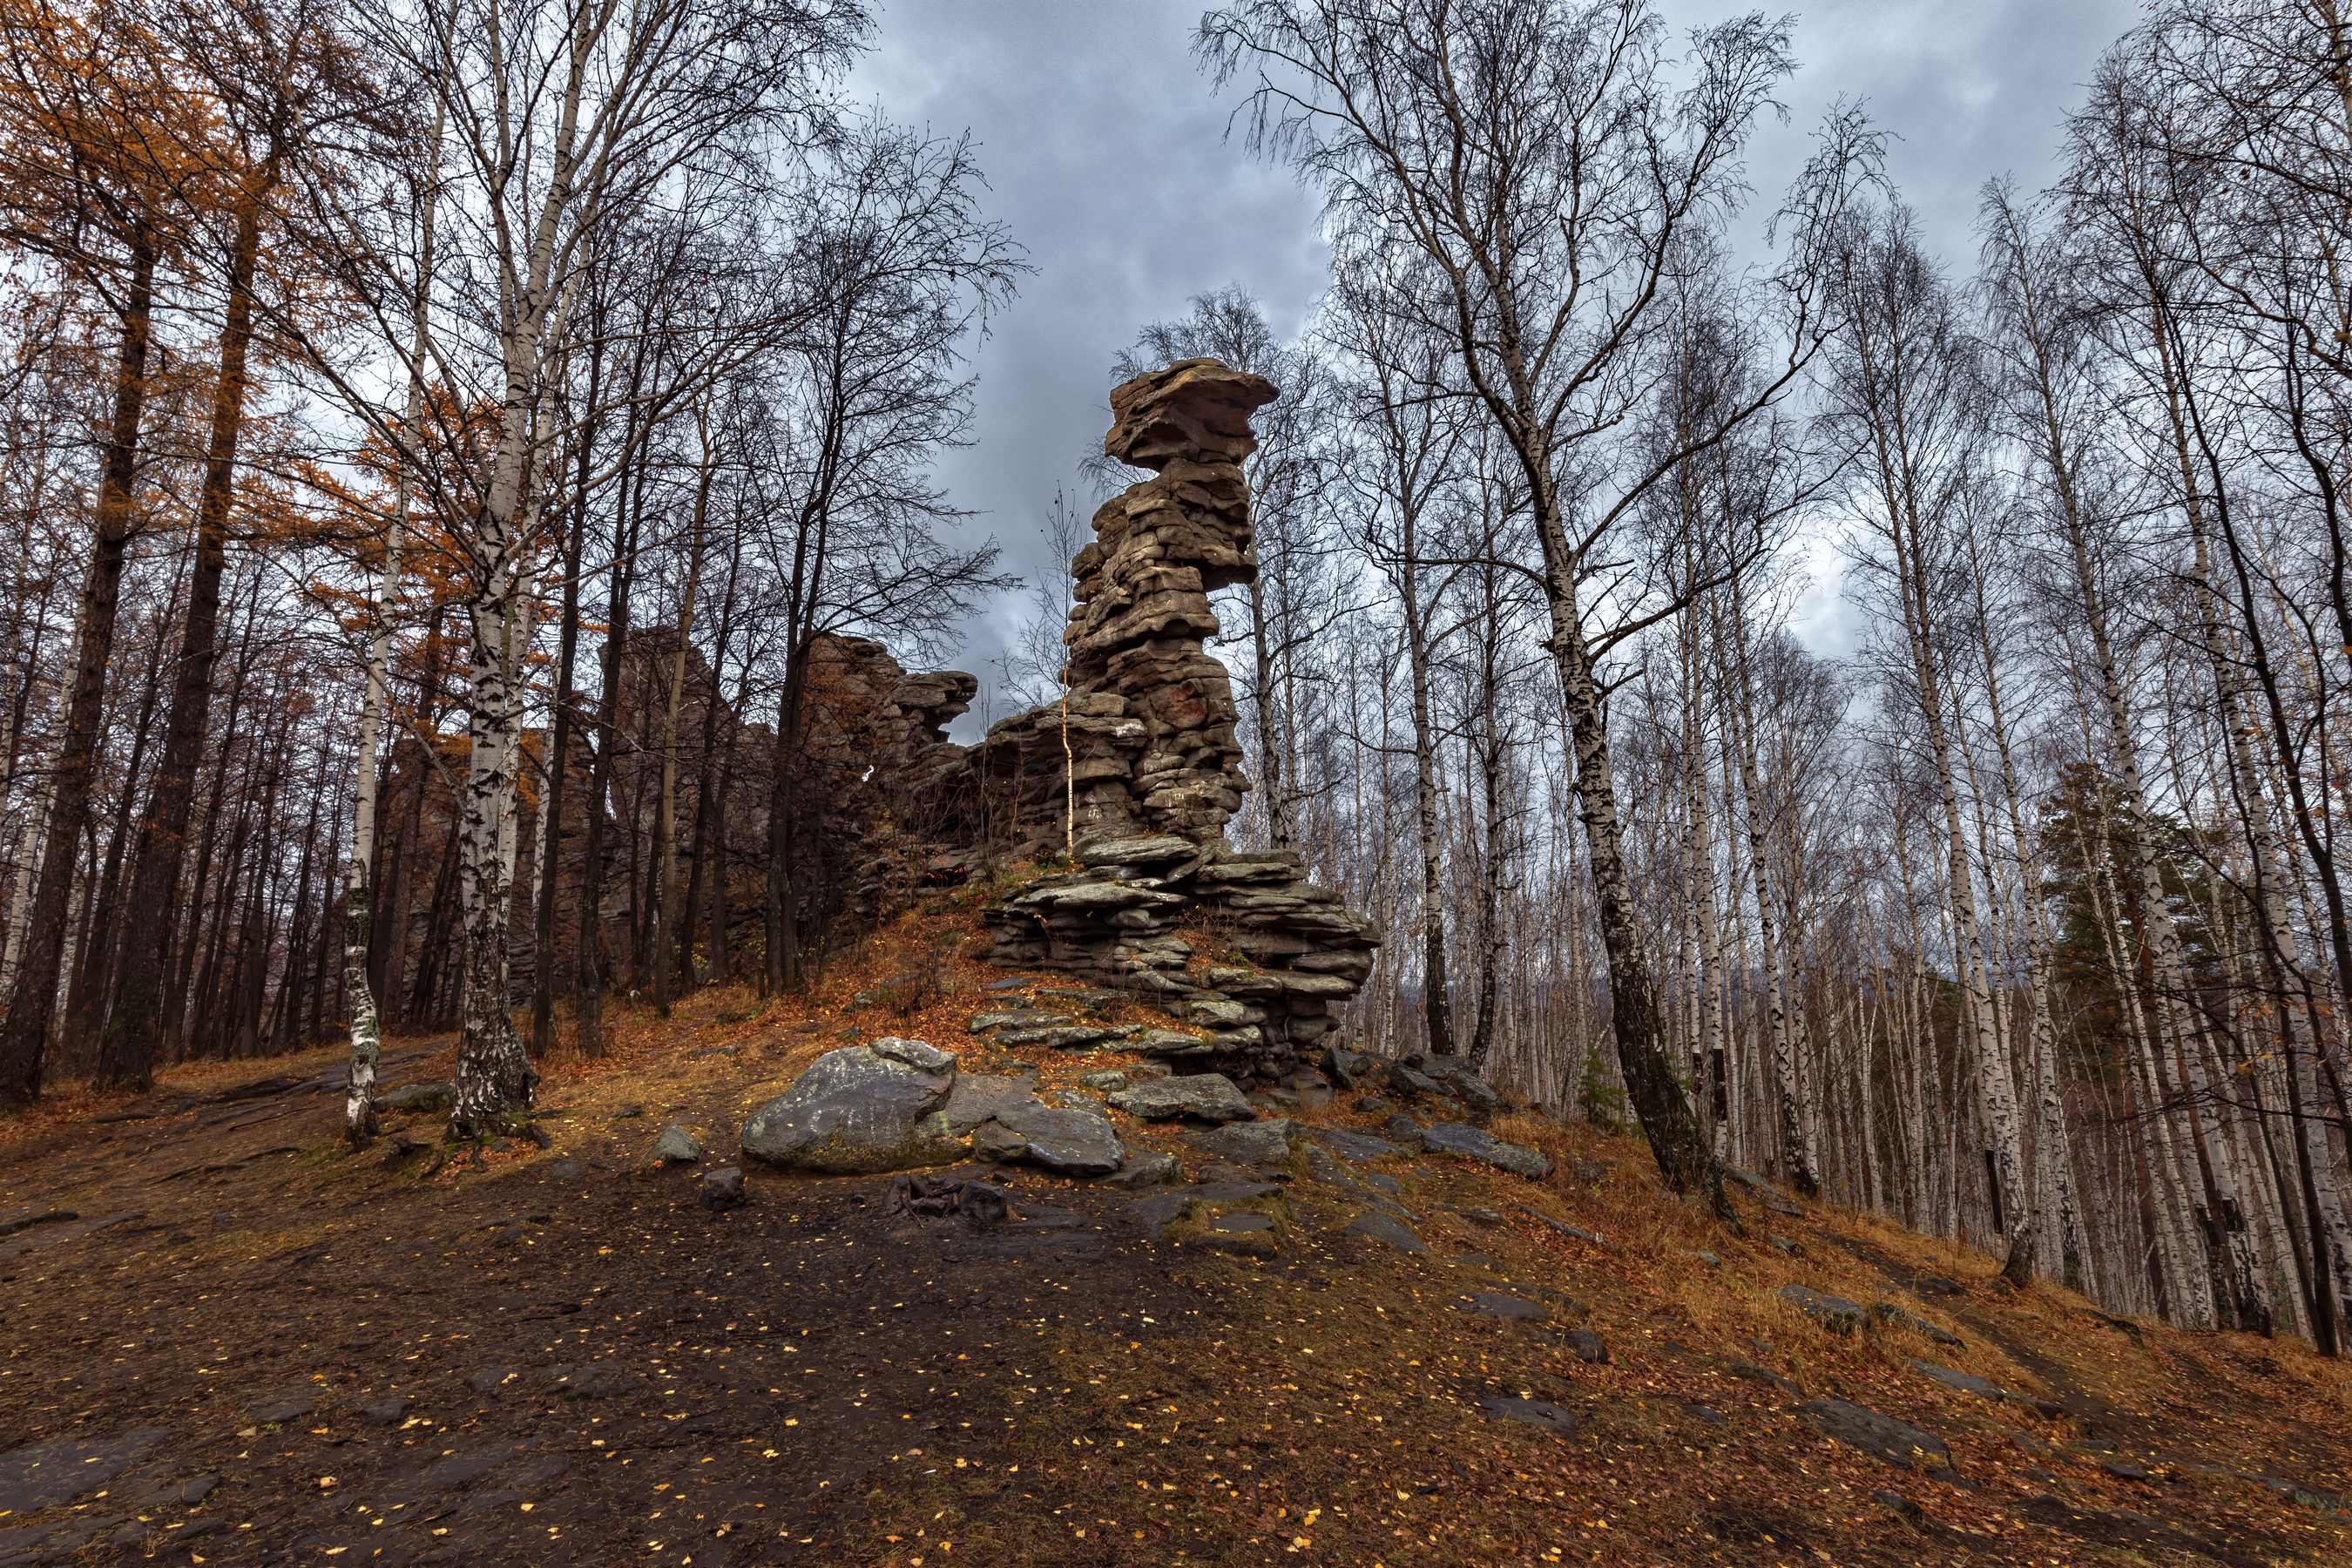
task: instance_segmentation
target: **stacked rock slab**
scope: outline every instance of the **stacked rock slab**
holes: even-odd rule
[[[1213,1067],[1280,1078],[1333,1026],[1332,1007],[1355,994],[1368,973],[1378,934],[1329,890],[1309,884],[1296,855],[1234,852],[1223,836],[1246,789],[1230,679],[1202,645],[1219,629],[1209,594],[1255,579],[1247,484],[1240,463],[1255,448],[1249,416],[1277,395],[1271,384],[1209,359],[1191,359],[1129,380],[1114,390],[1107,454],[1155,474],[1107,502],[1093,519],[1097,536],[1075,559],[1076,603],[1066,635],[1071,699],[998,724],[973,755],[996,837],[1029,852],[1060,852],[1074,837],[1076,868],[1028,883],[985,913],[999,963],[1064,971],[1147,994],[1202,1031],[1192,1047],[1168,1050]]]

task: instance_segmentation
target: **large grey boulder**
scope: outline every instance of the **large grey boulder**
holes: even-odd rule
[[[982,1130],[988,1135],[985,1152],[995,1158],[1018,1161],[1069,1175],[1107,1175],[1120,1169],[1126,1154],[1109,1121],[1088,1110],[1049,1106],[1034,1101],[1003,1110]],[[975,1148],[982,1146],[982,1138],[975,1137]]]
[[[956,1057],[919,1041],[886,1037],[867,1045],[841,1047],[818,1058],[783,1094],[759,1108],[746,1122],[741,1141],[744,1154],[772,1165],[830,1173],[873,1173],[950,1163],[964,1153],[943,1112],[957,1079]]]
[[[1186,1118],[1213,1122],[1253,1120],[1257,1113],[1231,1080],[1220,1074],[1196,1074],[1146,1080],[1109,1095],[1110,1105],[1148,1121]]]
[[[1484,1131],[1464,1123],[1449,1122],[1431,1126],[1421,1134],[1423,1150],[1481,1162],[1531,1180],[1540,1180],[1550,1174],[1551,1162],[1538,1151],[1503,1141]]]

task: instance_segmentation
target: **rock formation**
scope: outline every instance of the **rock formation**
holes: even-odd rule
[[[1245,791],[1231,680],[1202,645],[1219,629],[1208,594],[1253,581],[1257,571],[1242,459],[1255,448],[1248,416],[1278,394],[1267,381],[1195,358],[1132,379],[1114,390],[1107,454],[1155,473],[1104,504],[1093,519],[1097,536],[1076,558],[1076,600],[1067,628],[1069,700],[999,723],[971,756],[987,837],[1022,853],[1070,856],[1076,867],[1026,883],[984,913],[999,963],[1061,971],[1150,996],[1202,1033],[1175,1037],[1164,1055],[1278,1079],[1334,1026],[1329,1012],[1362,984],[1379,936],[1332,892],[1308,883],[1296,854],[1233,851],[1223,836]]]

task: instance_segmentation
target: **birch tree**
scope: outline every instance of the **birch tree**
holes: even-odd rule
[[[1340,465],[1341,482],[1352,493],[1360,548],[1397,597],[1405,657],[1420,898],[1417,916],[1426,1047],[1434,1056],[1452,1056],[1457,1048],[1452,1019],[1438,780],[1439,736],[1433,689],[1450,573],[1429,563],[1450,552],[1438,533],[1439,504],[1448,489],[1462,482],[1454,463],[1463,444],[1464,424],[1444,383],[1445,341],[1412,331],[1387,304],[1392,291],[1416,286],[1378,246],[1341,264],[1325,330],[1360,377],[1347,391],[1356,437],[1352,459]]]
[[[531,589],[541,553],[533,491],[559,437],[548,394],[566,310],[601,233],[677,194],[688,171],[755,170],[767,154],[807,137],[823,110],[816,94],[864,36],[868,19],[854,0],[775,0],[725,7],[702,0],[554,5],[546,0],[425,0],[416,9],[379,17],[370,37],[432,94],[447,127],[454,233],[480,295],[464,346],[480,353],[498,429],[458,531],[467,581],[469,748],[458,823],[464,988],[452,1129],[482,1135],[530,1103],[537,1074],[510,1020],[506,944],[511,907],[509,862]],[[448,333],[433,339],[435,364],[453,385],[474,380]]]
[[[1552,652],[1572,739],[1575,790],[1608,962],[1612,1027],[1629,1094],[1662,1171],[1677,1190],[1703,1190],[1722,1208],[1721,1173],[1675,1071],[1628,870],[1604,706],[1610,648],[1682,607],[1670,596],[1635,593],[1609,580],[1612,533],[1681,452],[1645,453],[1613,437],[1655,385],[1654,310],[1664,282],[1690,255],[1684,238],[1726,218],[1741,202],[1740,154],[1793,65],[1786,26],[1752,16],[1695,31],[1685,60],[1669,58],[1664,21],[1647,1],[1246,0],[1204,16],[1197,47],[1219,81],[1244,79],[1255,142],[1317,182],[1334,213],[1391,233],[1423,256],[1442,280],[1426,328],[1444,333],[1467,396],[1513,456],[1535,525]],[[1784,256],[1749,307],[1779,330],[1784,350],[1773,373],[1694,443],[1704,447],[1785,396],[1831,330],[1821,289],[1829,238],[1875,144],[1855,118],[1836,118],[1775,227]]]
[[[2034,1223],[2011,1057],[1997,1017],[1961,800],[1961,765],[1952,735],[1949,634],[1937,611],[1952,586],[1967,489],[1978,474],[1988,436],[1977,353],[1951,292],[1917,245],[1916,221],[1900,205],[1858,221],[1842,256],[1840,284],[1853,326],[1828,360],[1831,416],[1853,429],[1864,451],[1853,500],[1880,605],[1891,600],[1907,679],[1944,819],[1945,880],[1956,970],[1965,1006],[1979,1098],[1987,1123],[1997,1214],[2012,1258],[2028,1260]]]

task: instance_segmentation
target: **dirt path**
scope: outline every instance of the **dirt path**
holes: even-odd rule
[[[744,1111],[845,1029],[837,1016],[726,1033],[684,1020],[628,1071],[558,1079],[543,1109],[556,1151],[521,1144],[428,1177],[436,1114],[421,1110],[363,1155],[341,1148],[339,1074],[328,1056],[8,1138],[0,1164],[0,1565],[122,1563],[1023,1565],[1624,1563],[2323,1563],[2352,1561],[2341,1384],[2282,1345],[2090,1323],[2071,1297],[1991,1295],[1980,1258],[1948,1290],[1922,1267],[1959,1268],[1925,1242],[1820,1208],[1779,1211],[1780,1236],[1734,1237],[1659,1194],[1636,1144],[1525,1116],[1496,1124],[1547,1149],[1556,1173],[1540,1183],[1367,1139],[1379,1121],[1342,1106],[1280,1166],[1210,1177],[1200,1146],[1168,1124],[1121,1130],[1180,1153],[1215,1200],[1157,1235],[1171,1198],[990,1167],[1015,1201],[1008,1226],[910,1216],[891,1203],[892,1180],[752,1174],[748,1205],[708,1213],[694,1168],[655,1169],[646,1155],[672,1118],[728,1151]],[[1792,1282],[1874,1301],[1879,1289],[1955,1324],[1971,1345],[1945,1351],[1901,1330],[1831,1333],[1782,1300]],[[1827,1438],[1806,1402],[1844,1399],[1949,1440],[1951,1468],[1931,1470]],[[1927,1354],[2061,1403],[2047,1415],[1922,1378],[1908,1359]],[[390,1052],[390,1084],[446,1074],[445,1041]]]
[[[11,1349],[0,1370],[0,1431],[66,1447],[1,1470],[0,1563],[129,1560],[151,1550],[223,1562],[368,1558],[416,1563],[599,1563],[644,1552],[669,1562],[839,1562],[874,1493],[952,1436],[967,1449],[1008,1421],[1008,1400],[1038,1372],[1024,1347],[1044,1331],[1135,1335],[1141,1317],[1171,1321],[1195,1305],[1176,1276],[1116,1262],[1142,1240],[1117,1193],[1024,1195],[1018,1223],[993,1232],[890,1215],[886,1178],[761,1184],[751,1205],[721,1215],[703,1212],[688,1172],[651,1172],[597,1156],[425,1184],[369,1155],[363,1175],[330,1150],[340,1103],[327,1079],[273,1078],[258,1093],[159,1107],[0,1163],[0,1215],[37,1221],[0,1240],[0,1313]],[[104,1468],[108,1484],[61,1512],[58,1471],[84,1481]]]

